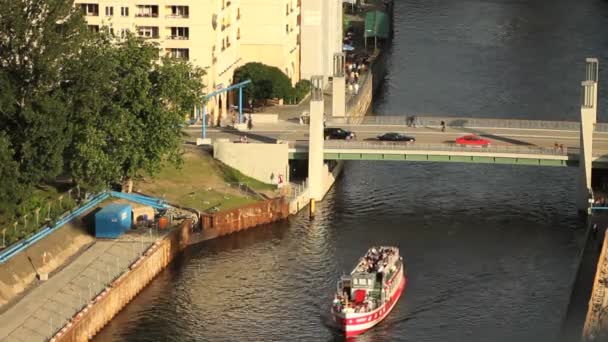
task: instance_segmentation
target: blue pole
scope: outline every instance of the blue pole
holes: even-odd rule
[[[243,114],[242,107],[243,106],[242,102],[243,92],[243,88],[241,87],[239,87],[239,123],[241,123],[243,122],[242,118]]]
[[[202,123],[202,138],[205,139],[206,139],[206,107],[204,103],[203,106]]]

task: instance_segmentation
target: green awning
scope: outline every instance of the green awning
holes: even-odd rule
[[[364,38],[372,37],[388,38],[390,29],[390,19],[387,14],[381,11],[371,11],[366,13]]]

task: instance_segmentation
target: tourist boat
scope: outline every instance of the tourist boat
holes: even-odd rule
[[[331,311],[334,322],[348,337],[360,334],[373,327],[385,318],[393,308],[403,292],[407,282],[404,265],[397,247],[371,247],[349,275],[343,275],[337,285],[337,292],[333,301]]]

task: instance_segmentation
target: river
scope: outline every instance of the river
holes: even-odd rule
[[[322,341],[344,339],[327,324],[329,305],[338,275],[349,270],[371,244],[399,245],[408,269],[409,287],[389,317],[357,341],[555,341],[559,336],[583,242],[583,224],[575,212],[576,169],[472,164],[348,162],[341,178],[320,205],[314,222],[304,212],[286,222],[243,232],[195,246],[189,250],[156,279],[95,338],[99,341]],[[478,117],[577,120],[584,57],[595,56],[607,62],[608,42],[608,1],[509,1],[403,0],[396,3],[395,41],[388,53],[388,75],[374,108],[377,114],[425,113]],[[606,96],[600,98],[601,119],[605,116]],[[600,93],[608,75],[600,72]]]

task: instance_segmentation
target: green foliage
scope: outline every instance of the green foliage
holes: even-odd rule
[[[273,98],[286,99],[291,97],[293,93],[293,88],[290,80],[280,69],[257,62],[252,62],[244,65],[235,70],[234,77],[234,83],[238,83],[249,79],[253,82],[244,88],[244,93],[247,98],[259,101],[264,101]]]
[[[134,176],[141,168],[152,174],[160,168],[165,161],[180,162],[181,129],[180,125],[196,104],[202,101],[202,71],[185,62],[167,58],[157,63],[159,51],[156,47],[132,36],[117,45],[106,37],[101,36],[83,49],[83,57],[70,68],[70,82],[67,86],[71,107],[71,115],[74,123],[73,132],[74,138],[68,151],[73,157],[69,166],[72,175],[80,182],[94,188],[103,187],[110,182],[119,180],[126,176]]]
[[[39,199],[34,189],[41,184],[47,184],[61,174],[92,190],[106,186],[110,182],[121,180],[125,176],[132,176],[142,169],[152,174],[167,162],[179,163],[181,157],[181,125],[184,119],[203,98],[202,71],[183,61],[166,58],[159,60],[159,48],[132,36],[117,42],[107,35],[89,32],[81,13],[72,0],[19,0],[4,1],[0,7],[0,225],[29,212],[48,200]],[[13,232],[18,236],[32,232]]]
[[[33,185],[47,178],[52,178],[61,172],[64,164],[63,153],[70,140],[66,108],[62,98],[61,85],[64,79],[65,66],[77,59],[81,44],[88,34],[84,20],[71,1],[59,0],[21,0],[19,1],[3,1],[0,7],[0,91],[0,128],[6,133],[14,151],[13,160],[18,163],[19,171],[18,176],[21,183],[25,185]]]
[[[305,96],[306,96],[310,93],[311,87],[311,83],[309,80],[303,79],[296,83],[294,90],[294,98],[296,103],[298,103],[303,100]]]

